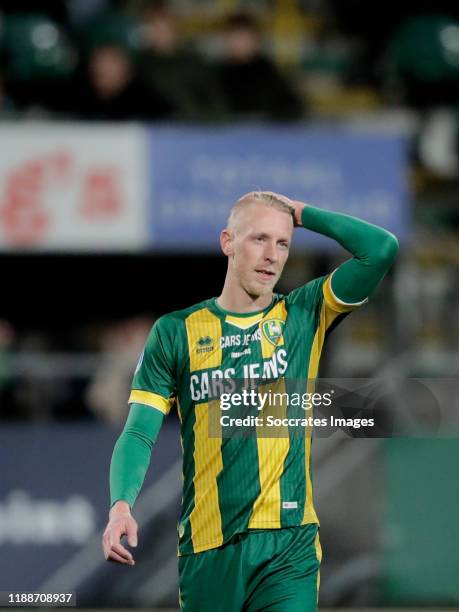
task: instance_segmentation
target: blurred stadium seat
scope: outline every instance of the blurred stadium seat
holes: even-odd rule
[[[31,79],[48,79],[66,77],[70,75],[76,67],[77,57],[75,50],[62,26],[54,22],[45,15],[31,14],[17,14],[6,18],[4,24],[3,44],[7,55],[7,72],[10,79],[20,81],[25,81]]]

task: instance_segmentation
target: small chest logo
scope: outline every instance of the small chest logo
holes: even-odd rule
[[[198,354],[212,352],[214,349],[214,344],[213,339],[209,336],[203,336],[198,339],[196,343],[196,351]]]
[[[268,341],[273,345],[277,345],[282,336],[283,329],[285,324],[281,319],[270,319],[262,323],[262,330],[263,334]]]

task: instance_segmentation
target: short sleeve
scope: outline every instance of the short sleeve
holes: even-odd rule
[[[335,271],[325,278],[323,285],[323,294],[326,306],[334,312],[341,313],[347,313],[352,311],[368,302],[368,297],[359,302],[347,303],[339,299],[334,293],[332,287],[332,278]]]
[[[323,299],[322,287],[326,279],[326,275],[312,280],[305,284],[290,292],[287,297],[288,304],[294,304],[308,309],[314,311],[321,306]]]
[[[136,368],[132,384],[129,403],[139,403],[155,408],[164,414],[168,414],[175,400],[175,394],[176,384],[175,379],[174,334],[173,323],[166,315],[157,320],[151,330]]]
[[[322,328],[324,332],[328,332],[335,328],[349,313],[369,301],[366,299],[357,303],[346,303],[340,300],[334,293],[331,285],[332,273],[313,280],[302,286],[294,290],[288,294],[288,302],[304,308],[306,312],[313,313],[316,319],[318,325]]]

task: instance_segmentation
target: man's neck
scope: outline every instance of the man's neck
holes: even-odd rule
[[[221,294],[217,299],[218,306],[227,311],[243,314],[263,310],[269,306],[272,302],[273,296],[272,292],[268,294],[256,297],[249,294],[240,288],[234,290],[227,286],[226,282]]]

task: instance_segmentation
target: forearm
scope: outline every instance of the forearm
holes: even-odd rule
[[[135,403],[131,405],[126,424],[115,445],[111,461],[110,472],[110,486],[111,506],[119,500],[124,500],[132,507],[140,491],[150,462],[152,449],[162,424],[164,416],[161,412],[150,407]]]
[[[354,256],[343,264],[334,272],[332,280],[332,290],[340,300],[350,303],[361,301],[373,292],[392,265],[398,250],[398,242],[395,236],[386,230],[351,216],[306,205],[301,212],[301,224],[306,228],[334,239]]]

